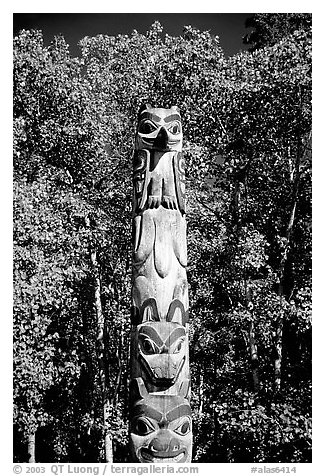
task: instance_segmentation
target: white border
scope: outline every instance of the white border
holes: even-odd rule
[[[1,377],[4,384],[1,395],[1,446],[4,457],[0,465],[4,467],[3,474],[12,474],[12,384],[12,340],[11,331],[12,299],[12,169],[11,165],[12,147],[12,13],[186,13],[197,13],[294,12],[308,12],[313,14],[313,195],[313,254],[314,258],[313,267],[313,306],[314,320],[313,345],[313,464],[297,464],[297,475],[323,475],[321,468],[324,463],[324,416],[323,397],[325,390],[323,383],[324,375],[324,353],[320,351],[324,345],[324,304],[322,298],[324,294],[324,226],[324,159],[324,121],[320,114],[324,112],[324,50],[325,42],[323,34],[324,24],[324,11],[319,0],[314,2],[279,0],[266,3],[259,1],[236,2],[230,1],[217,3],[203,0],[193,2],[177,1],[175,10],[175,1],[167,0],[154,5],[152,1],[142,1],[140,4],[123,1],[114,3],[105,1],[77,2],[59,0],[54,2],[15,0],[9,5],[2,6],[0,20],[1,70],[1,101],[2,109],[1,134],[2,140],[0,197],[1,209],[1,271],[0,279],[2,322],[3,329],[0,333],[0,347]],[[250,474],[250,467],[255,465],[250,464],[198,464],[200,470],[199,474],[243,475]],[[281,463],[271,466],[289,466]]]

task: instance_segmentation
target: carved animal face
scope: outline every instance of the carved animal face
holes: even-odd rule
[[[182,151],[182,129],[180,113],[178,108],[174,106],[169,109],[159,108],[153,108],[149,105],[145,105],[140,110],[137,130],[136,143],[136,150],[144,149],[153,150],[164,152],[169,151]]]
[[[182,397],[176,396],[165,396],[149,395],[136,403],[132,410],[131,431],[131,451],[133,460],[143,463],[181,463],[190,462],[191,458],[192,432],[192,423],[190,406],[187,400]]]
[[[150,381],[157,385],[172,385],[176,380],[184,364],[185,360],[186,329],[179,324],[170,322],[148,322],[138,327],[138,347],[139,359],[143,368],[148,375]]]

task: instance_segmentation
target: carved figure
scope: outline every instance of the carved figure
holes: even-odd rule
[[[165,322],[150,322],[137,326],[133,331],[132,337],[131,358],[131,377],[135,378],[140,377],[145,381],[148,391],[157,393],[162,392],[165,394],[178,395],[182,387],[184,396],[188,396],[189,387],[188,342],[188,335],[185,327],[177,323]]]
[[[155,108],[145,104],[139,111],[133,163],[134,168],[133,249],[131,360],[130,425],[131,456],[133,461],[144,462],[189,462],[191,458],[192,434],[191,428],[189,359],[188,344],[188,287],[186,273],[187,258],[185,208],[185,172],[182,152],[182,128],[179,110],[175,106],[169,109]]]
[[[184,170],[181,153],[183,136],[179,109],[175,106],[170,109],[153,108],[149,105],[145,105],[139,110],[138,123],[134,159],[134,177],[136,201],[135,206],[137,210],[141,210],[145,207],[152,208],[157,208],[161,205],[169,209],[179,209],[184,214]]]
[[[131,443],[131,454],[134,462],[142,462],[146,463],[155,462],[168,463],[181,463],[190,462],[192,449],[192,427],[191,410],[188,400],[181,395],[177,396],[149,394],[146,389],[141,379],[137,379],[133,382],[138,399],[132,408],[130,429]]]

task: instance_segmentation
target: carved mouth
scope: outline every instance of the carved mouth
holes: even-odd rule
[[[159,376],[159,374],[156,369],[151,368],[150,365],[141,352],[140,355],[145,368],[151,377],[152,382],[157,385],[159,386],[168,385],[173,385],[176,381],[184,365],[185,361],[185,355],[178,364],[173,375],[167,378],[165,375],[161,376]]]
[[[183,449],[177,454],[174,456],[161,456],[155,455],[149,450],[145,448],[142,448],[140,454],[143,461],[143,462],[164,463],[176,463],[185,462],[186,457],[186,453]]]
[[[172,147],[176,145],[176,144],[180,142],[179,140],[173,141],[168,141],[167,146],[166,148],[161,148],[154,145],[155,138],[151,139],[146,139],[142,138],[142,142],[146,145],[149,145],[154,150],[165,152],[170,151],[172,151]]]

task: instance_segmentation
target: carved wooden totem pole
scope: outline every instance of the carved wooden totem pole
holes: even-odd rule
[[[139,110],[134,157],[133,259],[131,358],[130,411],[130,440],[132,461],[145,463],[156,462],[186,463],[191,461],[192,443],[192,420],[189,402],[190,392],[188,337],[188,288],[186,272],[187,258],[184,192],[185,188],[184,161],[182,155],[182,130],[180,113],[176,106],[169,109],[156,108],[146,105]]]

